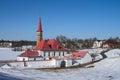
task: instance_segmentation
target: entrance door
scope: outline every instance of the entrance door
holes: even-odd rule
[[[62,68],[66,67],[66,62],[64,61],[62,61],[60,67],[61,65],[61,69]]]

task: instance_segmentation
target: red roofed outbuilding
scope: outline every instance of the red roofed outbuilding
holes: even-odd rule
[[[34,51],[28,50],[20,54],[17,58],[18,61],[28,61],[32,60],[33,61],[38,60],[42,60],[42,56],[39,55],[38,51]]]
[[[83,64],[87,63],[92,62],[92,58],[88,52],[86,51],[81,51],[77,52],[71,52],[72,56],[71,57],[73,60],[73,64],[77,63],[78,64]]]
[[[36,51],[26,50],[28,51],[26,51],[19,55],[19,57],[34,57],[39,56],[39,53]]]
[[[78,52],[72,52],[72,59],[79,59],[84,58],[84,57],[87,53],[87,51],[82,51]]]

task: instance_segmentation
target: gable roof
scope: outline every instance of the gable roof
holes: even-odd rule
[[[28,50],[19,55],[19,57],[32,57],[39,56],[39,53],[36,51],[32,51]]]
[[[49,39],[51,40],[41,40],[36,47],[35,50],[66,50],[61,44],[54,39]]]
[[[87,53],[87,51],[81,51],[79,52],[74,52],[70,53],[72,54],[72,59],[76,59],[77,57],[84,58],[84,57]]]

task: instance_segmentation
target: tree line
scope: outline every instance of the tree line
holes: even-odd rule
[[[120,41],[119,37],[114,38],[110,37],[109,39],[99,40],[95,37],[96,38],[83,39],[79,39],[75,38],[71,39],[66,37],[67,36],[59,35],[61,36],[57,36],[56,39],[58,41],[63,45],[64,45],[64,47],[74,51],[75,50],[83,49],[92,48],[93,44],[96,40],[104,42],[102,43],[104,44],[108,43],[114,45],[114,48],[120,48]],[[101,47],[102,47],[102,46],[101,45]]]
[[[24,40],[16,41],[4,40],[0,40],[0,43],[12,43],[12,46],[10,47],[21,47],[25,45],[27,45],[25,46],[29,45],[35,46],[36,45],[36,41],[32,41]]]
[[[61,43],[64,47],[70,50],[74,50],[72,51],[82,49],[92,48],[94,41],[98,40],[95,36],[95,38],[84,39],[72,38],[72,39],[65,37],[67,36],[59,35],[61,36],[57,36],[56,39],[57,41]],[[24,40],[16,41],[4,40],[0,40],[0,43],[11,42],[12,43],[12,47],[21,47],[25,45],[27,46],[28,45],[36,46],[36,41],[32,41]],[[109,39],[100,40],[104,43],[102,44],[109,43],[111,44],[114,45],[114,48],[120,48],[120,38],[118,37],[114,38],[110,37]]]

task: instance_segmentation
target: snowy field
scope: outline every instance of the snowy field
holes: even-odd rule
[[[12,51],[12,49],[10,48],[0,48],[0,60],[16,60],[16,57],[23,52],[20,51],[18,52]]]
[[[15,70],[11,69],[4,69],[0,68],[0,73],[8,74],[9,76],[18,77],[16,78],[21,78],[21,80],[120,80],[120,49],[116,49],[112,50],[108,51],[110,52],[106,52],[106,55],[109,57],[97,63],[91,65],[89,66],[93,66],[95,67],[87,68],[82,68],[66,69],[60,69],[52,70],[54,69],[40,70],[23,70],[19,69]],[[11,58],[13,57],[13,60],[17,54],[21,53],[19,52],[14,52],[11,51],[7,49],[1,50],[0,51],[0,60],[1,58],[3,59],[7,57],[8,57],[7,59]],[[11,52],[14,54],[12,56],[11,53]],[[9,56],[7,55],[8,53],[9,55]],[[13,56],[14,55],[14,57]]]

